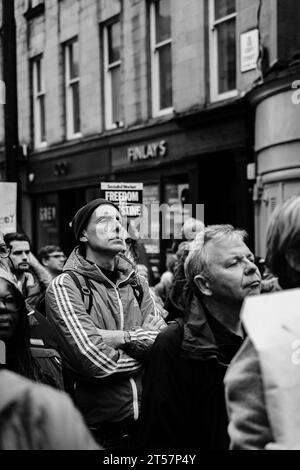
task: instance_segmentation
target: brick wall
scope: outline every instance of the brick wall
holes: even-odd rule
[[[96,134],[100,132],[102,128],[101,117],[101,83],[100,79],[101,69],[100,64],[99,25],[97,19],[97,3],[93,0],[81,0],[81,7],[79,17],[80,60],[80,95],[81,117],[81,131],[84,136]]]
[[[148,70],[147,55],[148,51],[147,36],[147,26],[145,2],[141,2],[137,0],[125,0],[124,4],[123,17],[124,21],[123,26],[123,41],[126,46],[123,51],[123,55],[122,59],[123,63],[123,94],[125,125],[129,126],[139,122],[143,122],[148,118],[149,114],[148,106],[150,89],[150,81],[148,76]]]
[[[205,101],[205,50],[205,33],[204,26],[205,22],[204,13],[204,2],[197,0],[175,0],[171,2],[172,10],[172,40],[173,82],[173,91],[174,109],[178,112],[185,111],[195,106],[203,105]]]
[[[18,68],[20,141],[30,143],[30,104],[29,59],[40,53],[44,53],[46,85],[46,124],[48,145],[55,145],[65,140],[64,118],[64,92],[62,54],[62,43],[78,35],[80,47],[80,79],[81,123],[83,136],[97,135],[103,131],[103,106],[101,93],[102,79],[101,39],[99,35],[100,24],[120,13],[122,21],[122,33],[124,48],[122,54],[122,82],[121,86],[124,121],[125,126],[131,126],[145,122],[151,117],[151,84],[148,29],[147,2],[139,0],[102,0],[65,0],[61,2],[50,0],[45,1],[45,14],[27,21],[23,16],[27,2],[23,0],[16,0],[16,13],[18,32]],[[207,0],[172,0],[172,40],[173,96],[174,108],[176,112],[186,112],[191,109],[204,106],[208,99],[208,86],[210,79],[207,61],[208,47]],[[287,42],[291,44],[295,35],[300,36],[294,26],[295,20],[290,7],[290,14],[287,9],[293,2],[281,2],[278,14],[275,0],[263,1],[260,22],[262,44],[268,49],[271,63],[288,50]],[[249,90],[259,75],[258,71],[240,73],[240,34],[257,26],[257,15],[259,0],[237,0],[237,87],[241,94]],[[279,25],[281,42],[278,49],[276,39]],[[0,125],[0,139],[3,138],[3,126]],[[0,124],[3,117],[0,109]]]
[[[64,121],[63,98],[63,83],[62,76],[61,49],[59,41],[58,5],[57,0],[48,0],[46,3],[45,28],[46,34],[46,39],[44,55],[45,88],[46,90],[46,136],[48,145],[52,145],[61,142],[64,137]]]

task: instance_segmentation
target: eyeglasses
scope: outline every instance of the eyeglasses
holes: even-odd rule
[[[1,244],[0,247],[0,258],[7,258],[10,254],[11,250],[10,246],[9,248],[6,244]]]

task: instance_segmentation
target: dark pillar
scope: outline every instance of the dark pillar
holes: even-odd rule
[[[14,0],[2,0],[2,30],[3,52],[3,75],[6,91],[6,103],[4,107],[5,133],[5,180],[9,182],[15,182],[19,183],[18,165],[19,142],[18,131],[18,117],[17,94],[17,74],[16,51],[16,28],[14,8]],[[18,194],[19,192],[19,184],[18,185]],[[20,217],[18,221],[20,224]]]

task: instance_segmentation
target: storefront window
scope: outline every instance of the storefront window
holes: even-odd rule
[[[37,215],[36,220],[38,221],[37,226],[37,240],[38,244],[37,249],[40,249],[43,245],[50,244],[56,245],[59,244],[59,224],[58,209],[59,203],[57,194],[53,193],[38,197],[37,208]]]
[[[182,237],[181,229],[186,219],[192,216],[192,208],[189,198],[189,183],[166,183],[164,189],[164,199],[166,208],[163,212],[162,219],[162,237],[165,242],[165,247],[167,251],[171,251],[172,245],[175,240],[180,240]]]

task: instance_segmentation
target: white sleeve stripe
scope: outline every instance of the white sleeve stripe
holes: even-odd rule
[[[104,367],[105,365],[97,361],[97,358],[93,357],[89,350],[84,343],[84,339],[82,336],[80,329],[77,329],[72,314],[69,310],[66,304],[66,300],[63,295],[62,289],[58,278],[54,279],[53,287],[54,293],[56,300],[57,305],[59,309],[60,314],[73,338],[81,353],[86,356],[91,362],[102,369],[109,374],[109,369]]]
[[[63,280],[65,275],[62,275],[60,284],[57,280],[57,283],[61,289],[58,289],[58,292],[60,292],[64,302],[67,302],[68,306],[67,311],[69,312],[69,316],[74,326],[73,335],[70,327],[69,329],[73,337],[77,334],[81,337],[84,347],[83,354],[87,356],[94,363],[105,370],[109,373],[121,369],[123,372],[126,367],[130,370],[136,366],[136,362],[130,358],[124,358],[121,364],[114,361],[99,350],[90,340],[86,332],[82,326],[75,312],[71,303],[66,289],[63,284]],[[89,357],[91,354],[94,358],[94,361]],[[101,360],[99,363],[99,359],[103,359],[103,363]],[[74,324],[77,324],[77,329],[76,327]]]
[[[113,361],[113,360],[104,354],[90,341],[77,316],[74,311],[63,282],[65,275],[60,275],[53,283],[56,300],[60,313],[69,331],[82,354],[86,356],[91,362],[108,374],[109,374],[118,368],[118,363]],[[121,369],[123,370],[125,365],[121,364]],[[129,366],[130,359],[126,365]]]
[[[154,335],[157,335],[159,331],[157,330],[152,331],[150,330],[145,330],[141,332],[138,332],[137,335],[137,340],[146,339],[152,339],[153,334]]]
[[[122,369],[123,372],[126,367],[130,370],[136,367],[136,361],[129,357],[123,359],[122,363],[116,362],[100,351],[97,347],[89,338],[86,332],[79,321],[78,317],[75,313],[71,302],[70,301],[67,291],[63,283],[63,278],[60,285],[64,294],[65,299],[67,302],[69,309],[68,309],[71,316],[73,317],[74,321],[77,325],[74,332],[81,333],[83,338],[83,342],[86,343],[86,351],[94,355],[94,356],[98,364],[99,358],[104,360],[103,366],[108,368],[111,367],[111,371]]]

